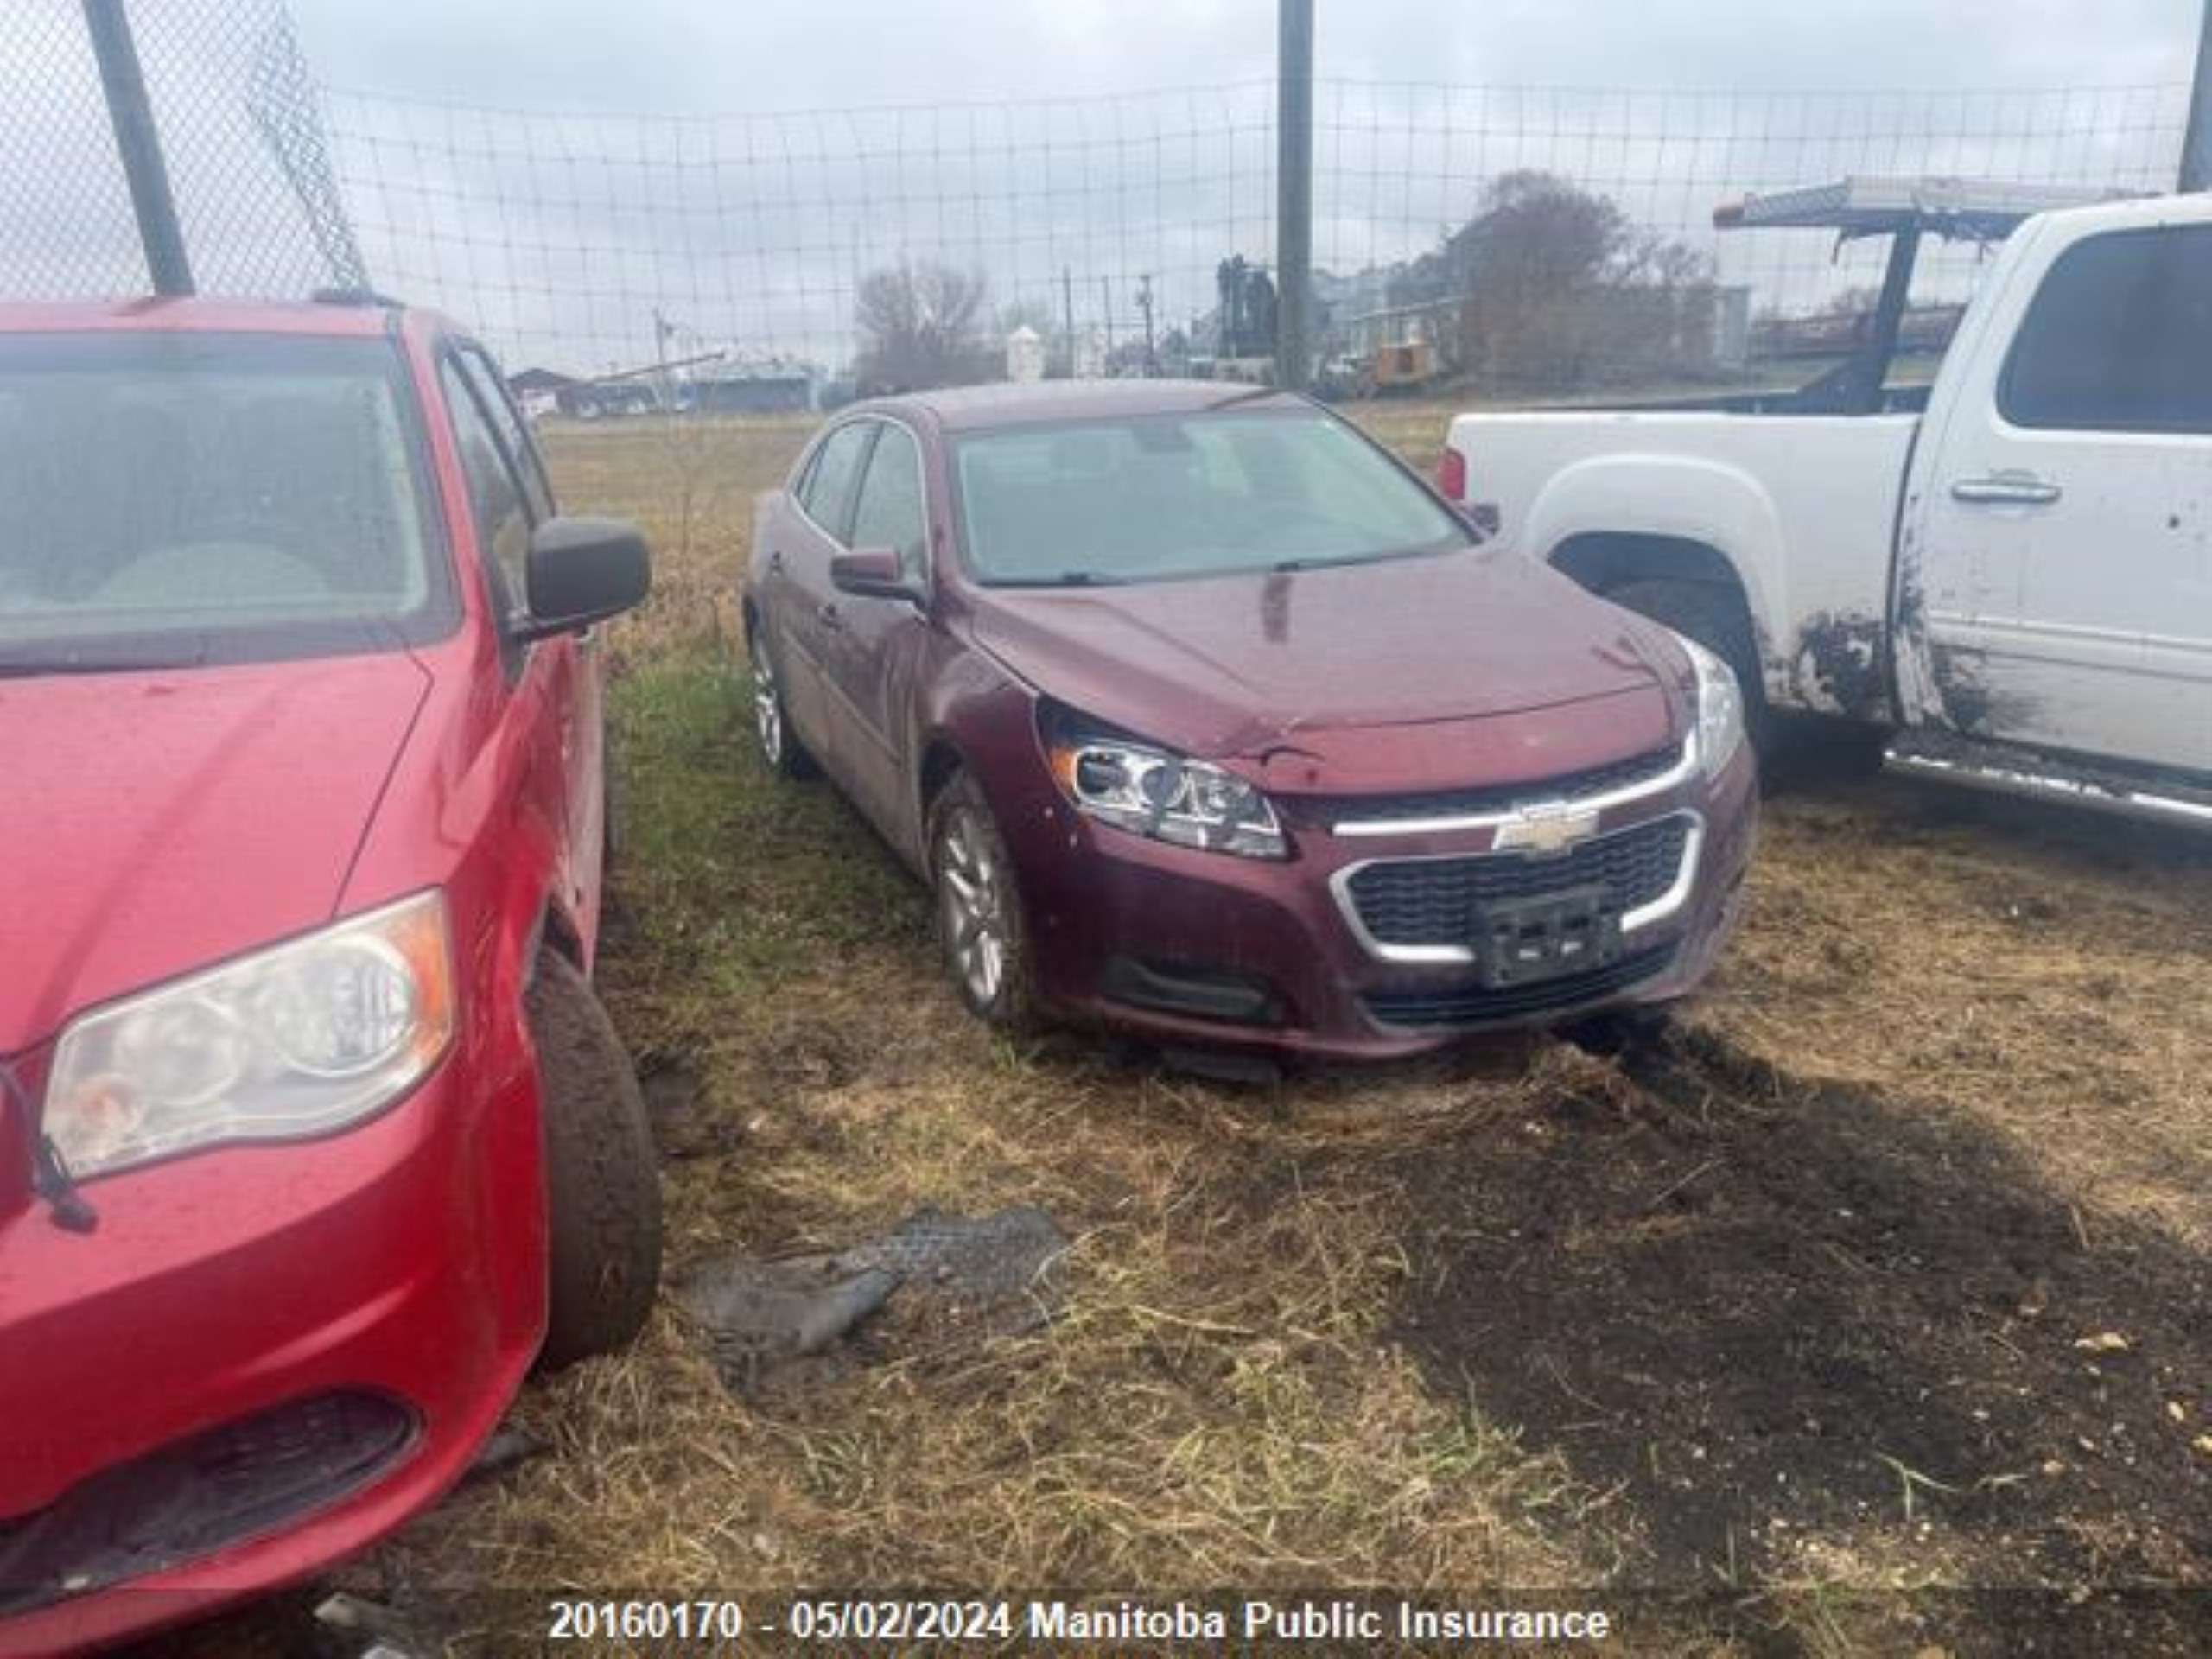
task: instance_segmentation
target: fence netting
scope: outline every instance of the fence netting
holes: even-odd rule
[[[132,14],[195,268],[205,289],[278,295],[360,283],[463,316],[583,413],[620,412],[679,398],[741,407],[844,385],[995,376],[1024,351],[1051,372],[1242,372],[1266,357],[1273,308],[1277,149],[1273,83],[1253,81],[1088,98],[721,116],[499,109],[320,86],[308,73],[281,0],[140,0]],[[1316,85],[1313,240],[1323,373],[1371,377],[1386,348],[1419,345],[1407,372],[1523,391],[1756,378],[1771,359],[1834,352],[1870,307],[1884,251],[1817,231],[1717,232],[1713,210],[1725,199],[1857,175],[1948,176],[2129,193],[2171,188],[2187,119],[2183,84],[1940,92],[1690,92],[1325,80]],[[0,163],[0,284],[16,293],[136,291],[144,270],[79,10],[35,6],[0,41],[9,150]],[[1935,350],[1987,263],[1986,248],[1937,244],[1922,258],[1905,344]]]

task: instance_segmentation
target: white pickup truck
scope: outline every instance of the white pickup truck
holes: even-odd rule
[[[1803,392],[1695,412],[1613,410],[1462,414],[1452,422],[1440,480],[1507,544],[1697,639],[1734,664],[1761,725],[1793,712],[1837,717],[1887,731],[1890,763],[1973,783],[2212,826],[2212,195],[2125,200],[2041,212],[2054,194],[2015,187],[1864,180],[1748,200],[1717,215],[1721,224],[1811,226],[1893,238],[1884,296],[1857,355]],[[1915,253],[1923,232],[2002,241],[1932,385],[1918,391],[1885,389]]]

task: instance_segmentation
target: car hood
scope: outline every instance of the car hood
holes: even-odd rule
[[[1087,715],[1198,757],[1235,762],[1274,787],[1314,790],[1398,788],[1541,776],[1667,741],[1683,728],[1675,707],[1689,664],[1663,629],[1598,600],[1547,567],[1508,553],[1478,551],[1354,565],[1102,588],[978,589],[973,604],[976,641],[1038,690]]]
[[[0,1056],[50,1039],[74,1012],[316,925],[329,917],[390,772],[429,689],[429,672],[404,652],[371,657],[165,672],[53,676],[0,681]]]

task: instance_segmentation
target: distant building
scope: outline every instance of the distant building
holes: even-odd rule
[[[559,411],[561,396],[580,384],[575,378],[540,367],[531,367],[509,377],[507,385],[525,418],[535,420]]]
[[[815,413],[821,406],[822,372],[812,364],[774,355],[744,355],[735,353],[692,369],[676,393],[678,410],[723,414]]]

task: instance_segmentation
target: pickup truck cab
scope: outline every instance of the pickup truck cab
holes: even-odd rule
[[[1891,764],[1974,784],[2197,823],[2212,823],[2212,196],[2125,200],[2037,211],[2063,194],[2016,187],[1856,180],[1724,208],[1723,225],[1817,226],[1894,238],[1888,279],[1865,348],[1805,393],[1728,408],[1465,414],[1452,422],[1441,480],[1511,547],[1701,641],[1761,696],[1754,734],[1772,734],[1776,715],[1807,713],[1886,731]],[[1915,250],[1926,233],[2003,241],[1930,389],[1885,389]]]
[[[302,1576],[369,1543],[435,1499],[463,1471],[533,1363],[560,1363],[626,1342],[652,1305],[660,1252],[658,1172],[634,1076],[591,989],[606,836],[598,624],[644,597],[648,556],[627,525],[556,514],[537,454],[486,353],[442,319],[379,303],[267,304],[185,299],[0,308],[0,1654],[76,1652]]]

